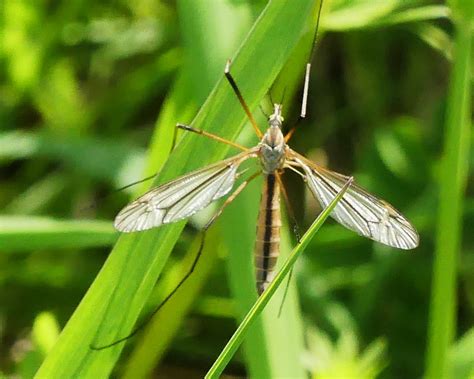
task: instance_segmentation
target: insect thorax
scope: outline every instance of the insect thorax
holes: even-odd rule
[[[285,161],[286,145],[284,138],[279,126],[271,125],[263,137],[260,146],[260,160],[264,173],[271,173],[283,167]]]

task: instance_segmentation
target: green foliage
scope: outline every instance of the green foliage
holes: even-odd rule
[[[329,378],[354,377],[367,379],[378,377],[380,373],[385,366],[383,358],[386,344],[381,340],[377,340],[368,345],[364,351],[360,352],[358,344],[358,338],[350,329],[342,331],[340,336],[334,343],[328,335],[320,331],[312,330],[308,331],[308,340],[309,350],[306,357],[308,362],[308,366],[313,373],[313,378]]]
[[[189,123],[250,147],[257,141],[222,73],[226,59],[233,58],[232,72],[262,129],[266,125],[259,104],[268,114],[271,100],[283,103],[286,125],[290,127],[299,114],[301,81],[312,35],[318,1],[198,1],[40,2],[4,0],[0,36],[0,297],[1,341],[0,375],[26,377],[95,377],[204,376],[255,301],[252,255],[261,182],[255,181],[230,205],[208,235],[203,257],[190,280],[135,339],[100,352],[90,350],[89,344],[105,344],[130,333],[137,319],[144,320],[190,266],[201,240],[198,232],[216,208],[198,213],[185,228],[184,222],[143,233],[121,236],[112,227],[113,216],[131,199],[151,186],[149,181],[118,192],[114,190],[158,172],[155,185],[230,154],[228,147],[195,135],[178,134],[176,148],[172,150],[176,122]],[[359,377],[435,377],[442,372],[451,377],[467,378],[473,375],[474,263],[474,210],[471,185],[473,156],[471,104],[473,7],[469,1],[393,0],[325,0],[311,79],[307,119],[299,125],[290,145],[316,162],[355,177],[356,181],[403,212],[420,231],[421,246],[413,252],[401,252],[375,244],[331,222],[324,223],[298,259],[281,317],[277,315],[282,293],[281,288],[253,324],[226,370],[230,375],[264,378],[282,376],[305,377],[307,370],[316,378],[355,374]],[[302,231],[312,224],[319,210],[297,174],[284,177],[291,203]],[[284,219],[281,267],[296,243],[289,220]]]
[[[460,12],[455,19],[456,33],[454,55],[454,63],[447,103],[443,157],[441,162],[439,207],[433,281],[427,361],[426,377],[446,376],[448,372],[448,351],[455,337],[456,319],[456,308],[457,268],[462,238],[463,207],[469,167],[470,133],[472,126],[472,117],[471,77],[473,56],[472,52],[474,16],[474,11],[468,11],[468,7],[458,4],[459,8],[454,10]]]

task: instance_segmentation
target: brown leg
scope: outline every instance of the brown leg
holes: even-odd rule
[[[216,220],[222,213],[227,206],[239,195],[250,182],[261,174],[261,172],[256,172],[247,179],[240,184],[237,188],[226,200],[222,205],[220,208],[206,224],[202,230],[207,231],[209,228]]]
[[[236,95],[243,108],[249,119],[258,137],[262,138],[263,134],[257,125],[256,121],[253,116],[242,95],[237,85],[230,72],[230,65],[231,61],[228,59],[224,72],[225,76],[230,84]]]
[[[178,123],[176,127],[180,129],[198,134],[215,140],[226,144],[239,149],[243,151],[248,151],[249,149],[248,148],[236,143],[221,137],[205,131],[200,129],[195,128],[187,125]]]
[[[288,194],[285,187],[282,179],[281,174],[277,173],[276,177],[279,183],[287,211],[289,216],[292,221],[293,225],[293,230],[296,236],[298,243],[300,239],[299,226],[296,220],[296,218],[293,209],[289,200]]]
[[[306,117],[307,106],[307,102],[309,87],[309,83],[311,68],[311,63],[314,57],[317,40],[317,33],[319,28],[319,24],[322,6],[323,4],[323,0],[320,1],[315,32],[313,38],[311,50],[309,60],[306,66],[305,78],[303,92],[302,104],[301,109],[300,116],[296,123],[285,136],[285,142],[288,142],[294,133],[302,119]]]

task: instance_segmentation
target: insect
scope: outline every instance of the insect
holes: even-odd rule
[[[94,350],[102,350],[127,340],[136,334],[163,306],[170,299],[193,272],[203,249],[205,233],[223,211],[245,188],[256,177],[263,175],[264,181],[257,224],[257,234],[255,250],[255,265],[257,294],[263,293],[272,280],[280,249],[280,230],[281,226],[280,195],[287,201],[287,196],[282,181],[282,175],[285,170],[294,171],[305,181],[310,191],[322,207],[326,207],[342,189],[350,178],[317,165],[289,147],[288,143],[296,129],[297,124],[285,135],[282,131],[283,124],[282,105],[277,103],[273,104],[273,113],[268,116],[268,126],[264,134],[260,129],[230,72],[230,60],[225,67],[225,76],[237,97],[260,141],[256,146],[249,148],[188,125],[178,124],[178,128],[222,142],[240,150],[239,154],[192,172],[152,189],[123,208],[115,218],[114,227],[123,233],[138,232],[186,219],[216,200],[229,195],[219,209],[203,228],[201,245],[189,270],[175,287],[145,320],[128,335],[104,346],[90,346]],[[343,226],[363,236],[395,248],[414,249],[420,240],[415,229],[403,215],[386,202],[377,198],[355,184],[351,184],[330,215]],[[306,116],[311,63],[307,63],[304,81],[301,111],[299,121],[303,120]],[[259,160],[259,169],[245,179],[233,190],[236,180],[247,173],[247,169],[239,171],[240,164],[251,159]],[[322,4],[321,0],[309,61],[313,58]]]
[[[280,212],[280,195],[282,187],[281,174],[287,169],[294,171],[307,183],[310,191],[323,207],[326,207],[350,178],[317,165],[292,149],[287,144],[294,132],[294,127],[285,136],[282,131],[283,123],[282,104],[274,104],[274,111],[268,118],[268,127],[265,133],[261,132],[240,91],[230,72],[230,61],[226,64],[225,75],[248,117],[260,141],[255,147],[247,148],[222,138],[186,125],[178,124],[179,128],[206,136],[240,149],[240,154],[187,174],[151,190],[122,209],[115,219],[115,228],[123,233],[142,231],[187,218],[216,200],[230,193],[237,178],[241,175],[238,171],[240,165],[248,159],[259,159],[260,169],[240,184],[204,228],[205,231],[222,212],[225,207],[244,189],[251,180],[260,175],[264,175],[264,183],[258,218],[255,257],[257,290],[260,295],[272,280],[279,251],[281,219]],[[355,184],[351,186],[334,209],[331,215],[338,223],[362,236],[395,248],[410,249],[417,247],[419,240],[416,230],[402,214],[386,202],[377,198]],[[311,64],[307,63],[306,70],[300,119],[305,119]]]

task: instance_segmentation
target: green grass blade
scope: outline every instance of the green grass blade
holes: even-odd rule
[[[430,5],[426,6],[423,6],[411,8],[397,12],[394,12],[383,18],[375,24],[381,26],[386,25],[394,25],[404,23],[411,23],[436,19],[443,18],[449,18],[450,14],[449,8],[443,5]]]
[[[424,5],[408,4],[408,8],[405,0],[399,0],[375,1],[367,0],[365,1],[348,1],[342,6],[333,8],[330,13],[327,14],[322,25],[324,30],[339,31],[345,31],[353,29],[359,29],[378,27],[431,20],[441,18],[448,18],[450,15],[449,8],[443,5]]]
[[[37,374],[38,377],[105,377],[109,375],[122,350],[123,345],[100,351],[93,351],[88,347],[92,344],[106,344],[128,334],[132,328],[184,226],[182,222],[146,232],[122,236],[115,246],[103,268],[62,333],[56,345],[46,359]],[[242,46],[232,65],[232,71],[251,109],[255,108],[272,83],[300,37],[307,17],[313,4],[313,0],[303,0],[295,3],[273,2],[267,6]],[[196,117],[193,125],[230,139],[235,138],[245,121],[245,116],[227,83],[222,79]],[[227,150],[226,146],[212,143],[198,136],[192,135],[182,139],[161,172],[157,182],[161,183],[224,156]]]
[[[62,162],[67,168],[71,168],[86,176],[115,183],[118,187],[131,183],[120,181],[124,174],[123,170],[133,161],[141,161],[143,154],[142,150],[120,141],[115,141],[108,139],[62,135],[55,135],[49,132],[8,131],[0,133],[0,162],[18,159],[47,159]]]
[[[205,378],[218,378],[221,374],[228,363],[237,350],[243,340],[248,329],[253,323],[266,306],[285,277],[289,272],[298,258],[302,253],[314,235],[322,225],[338,202],[342,197],[352,182],[352,177],[348,181],[327,207],[323,210],[301,239],[299,243],[282,266],[267,289],[259,298],[243,320],[207,374]]]
[[[109,221],[87,220],[63,220],[46,217],[22,216],[9,216],[5,215],[0,217],[0,244],[3,250],[10,252],[27,251],[31,251],[39,249],[73,249],[110,246],[116,241],[118,234]]]
[[[430,320],[425,374],[426,378],[446,377],[447,363],[447,355],[455,334],[456,326],[456,295],[457,267],[461,245],[463,202],[468,170],[470,133],[471,123],[470,119],[471,111],[471,85],[470,78],[472,59],[472,27],[474,19],[474,6],[471,2],[471,12],[453,12],[456,28],[456,38],[454,52],[454,62],[447,108],[444,147],[444,153],[440,178],[440,188],[437,233],[430,313]]]

